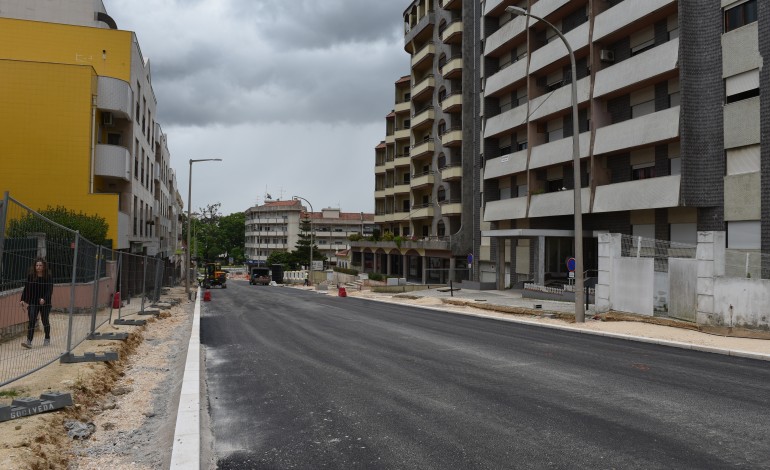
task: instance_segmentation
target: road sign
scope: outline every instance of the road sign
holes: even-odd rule
[[[473,263],[473,254],[471,253],[469,253],[467,257],[467,262],[469,265]]]
[[[576,268],[576,263],[575,258],[571,257],[569,257],[566,263],[568,271],[570,272],[574,272]]]

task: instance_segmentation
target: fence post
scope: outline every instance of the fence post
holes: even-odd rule
[[[98,308],[98,295],[99,291],[100,269],[100,262],[102,246],[100,245],[97,250],[95,264],[94,282],[93,289],[93,296],[92,300],[93,304],[91,322],[90,334],[95,333],[96,325],[96,319]]]
[[[4,252],[5,232],[9,198],[9,192],[5,191],[3,196],[2,205],[0,208],[0,279],[4,278],[4,270],[3,264]]]
[[[158,302],[160,298],[160,294],[163,283],[163,268],[164,268],[163,264],[162,259],[158,258],[156,262],[155,296],[154,302]]]
[[[72,271],[70,293],[69,320],[66,352],[71,354],[72,342],[72,334],[75,297],[75,289],[77,270],[77,264],[79,245],[79,231],[75,231],[74,251],[73,256]]]
[[[123,297],[125,294],[123,287],[123,283],[125,282],[125,277],[123,273],[123,252],[119,252],[118,263],[118,275],[119,281],[117,284],[117,290],[120,294],[120,299],[118,309],[118,319],[122,319],[122,309]]]
[[[144,312],[145,299],[146,293],[146,281],[147,269],[148,257],[144,256],[142,257],[143,269],[142,292],[141,307],[140,312]]]

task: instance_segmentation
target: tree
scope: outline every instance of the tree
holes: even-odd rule
[[[223,217],[218,220],[218,227],[219,245],[223,247],[227,256],[233,258],[235,264],[241,264],[246,260],[245,251],[245,212],[237,212]]]
[[[295,246],[296,248],[294,252],[297,258],[301,260],[301,264],[307,264],[310,258],[311,252],[311,224],[309,218],[305,218],[300,221],[300,232],[298,235],[298,240]],[[323,254],[319,252],[314,240],[313,239],[312,258],[314,260],[326,261],[326,258]]]
[[[300,263],[296,255],[296,251],[291,252],[281,251],[274,251],[267,257],[266,264],[269,266],[276,264],[281,264],[285,270],[293,271],[297,269]]]
[[[62,206],[53,207],[49,206],[44,210],[38,211],[41,215],[59,225],[80,233],[80,236],[97,245],[103,245],[108,241],[106,237],[109,229],[109,225],[104,217],[74,211]],[[48,238],[69,238],[73,236],[58,226],[47,222],[30,213],[20,218],[10,220],[8,224],[8,237],[24,237],[31,233],[45,233]]]

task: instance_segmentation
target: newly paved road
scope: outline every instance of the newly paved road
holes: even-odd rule
[[[352,298],[330,297],[296,289],[257,286],[235,281],[225,290],[213,290],[213,301],[204,304],[201,322],[214,448],[219,469],[298,468],[435,469],[514,468],[770,468],[770,368],[763,362],[559,331]]]

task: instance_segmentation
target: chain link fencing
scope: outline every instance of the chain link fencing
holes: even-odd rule
[[[99,327],[113,320],[145,311],[145,306],[159,300],[162,287],[174,285],[179,277],[164,259],[130,254],[92,243],[78,233],[44,217],[6,194],[0,202],[0,387],[55,362],[71,356],[73,349],[94,335]]]

